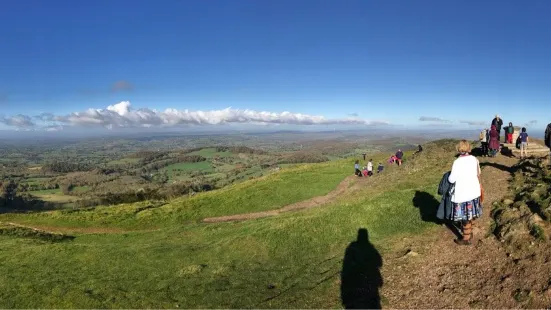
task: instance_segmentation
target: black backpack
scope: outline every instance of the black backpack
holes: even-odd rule
[[[551,124],[550,122],[547,126],[545,133],[545,145],[550,148],[551,148]]]

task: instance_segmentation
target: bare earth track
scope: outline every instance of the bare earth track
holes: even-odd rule
[[[385,303],[383,307],[396,308],[542,308],[551,305],[551,291],[547,283],[550,275],[540,273],[531,267],[537,262],[520,262],[511,258],[500,242],[489,232],[491,222],[490,213],[493,202],[501,200],[508,192],[509,172],[500,168],[511,167],[518,160],[501,156],[488,161],[502,165],[483,165],[482,182],[485,189],[484,216],[475,222],[473,245],[469,247],[459,246],[453,242],[454,234],[444,227],[435,231],[410,238],[405,238],[396,242],[393,252],[384,256],[384,263],[381,271],[385,283],[381,291]],[[541,282],[545,283],[539,287],[536,283]],[[538,287],[536,292],[533,287]]]
[[[204,223],[209,223],[241,221],[261,218],[275,216],[285,212],[295,211],[299,210],[312,208],[321,206],[333,201],[339,196],[345,193],[356,178],[356,176],[349,176],[344,179],[334,190],[323,196],[316,197],[288,205],[279,209],[274,210],[250,213],[232,215],[228,216],[214,217],[202,219]]]

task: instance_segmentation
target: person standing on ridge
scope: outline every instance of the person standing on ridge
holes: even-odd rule
[[[513,140],[514,127],[512,123],[513,122],[509,122],[509,124],[507,128],[507,143],[512,144]]]
[[[498,133],[498,142],[500,142],[500,134],[503,123],[503,121],[500,117],[499,114],[496,114],[495,118],[492,121],[491,125],[496,127],[496,129]]]
[[[470,245],[472,242],[472,221],[482,215],[482,203],[481,199],[482,193],[482,189],[480,181],[480,174],[481,172],[478,159],[470,154],[471,150],[471,145],[467,140],[463,140],[458,144],[457,149],[459,156],[454,162],[448,179],[449,183],[455,184],[453,193],[451,197],[452,206],[452,221],[462,223],[462,239],[453,240],[459,245]]]
[[[549,158],[549,163],[551,166],[551,123],[549,123],[546,128],[544,137],[545,141],[544,141],[546,146],[550,149]]]
[[[488,157],[488,146],[489,132],[487,128],[486,128],[481,131],[479,139],[481,143],[481,146],[482,156],[486,157],[487,155]]]
[[[521,159],[526,157],[526,152],[528,144],[528,135],[525,127],[523,127],[521,133],[519,134],[520,142],[520,153]]]
[[[495,157],[498,151],[500,146],[499,139],[499,134],[496,128],[496,126],[492,125],[491,128],[489,135],[489,141],[490,157]]]

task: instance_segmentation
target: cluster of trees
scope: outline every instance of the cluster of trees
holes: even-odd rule
[[[265,151],[244,146],[228,146],[230,147],[218,146],[220,147],[216,147],[216,151],[219,152],[224,152],[228,151],[234,153],[252,154],[261,155],[265,155],[268,153]]]
[[[286,156],[279,160],[279,163],[284,164],[309,163],[317,163],[329,161],[329,159],[325,156],[315,152],[303,151],[294,152]]]
[[[46,163],[42,166],[42,169],[48,172],[62,173],[66,173],[82,171],[90,171],[94,169],[96,165],[88,161],[71,161],[67,160],[63,161],[53,160],[53,161]]]

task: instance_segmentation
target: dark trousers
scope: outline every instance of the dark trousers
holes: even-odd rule
[[[488,155],[489,147],[489,146],[488,142],[481,142],[481,150],[483,155]]]

